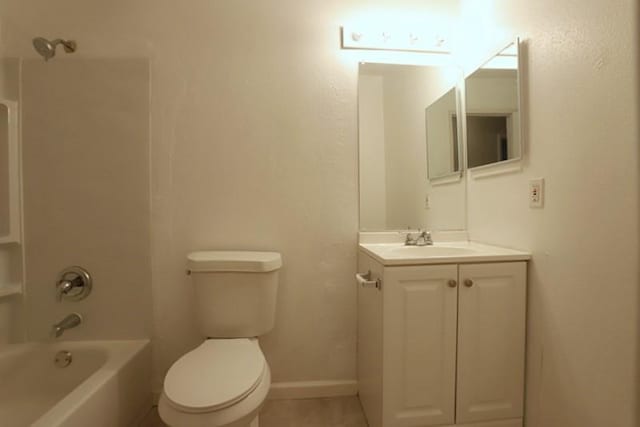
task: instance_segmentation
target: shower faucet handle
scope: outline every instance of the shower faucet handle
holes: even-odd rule
[[[73,266],[62,271],[56,283],[56,292],[58,301],[62,301],[63,299],[71,301],[78,301],[84,299],[91,293],[92,287],[92,279],[89,273],[83,267]]]

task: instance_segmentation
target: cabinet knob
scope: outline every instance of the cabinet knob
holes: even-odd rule
[[[469,288],[473,286],[474,283],[473,280],[469,279],[465,279],[464,281],[464,285]]]
[[[457,281],[455,280],[449,280],[448,282],[448,286],[452,288],[455,288],[457,285]]]

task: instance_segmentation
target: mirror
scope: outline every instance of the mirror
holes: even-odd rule
[[[8,101],[0,101],[0,243],[18,242],[20,233],[19,160],[17,125],[17,109],[15,103]]]
[[[460,173],[457,138],[456,85],[462,77],[458,68],[447,66],[427,66],[369,63],[361,63],[359,69],[359,95],[358,99],[359,131],[360,230],[365,231],[374,231],[416,229],[463,229],[465,224],[457,220],[465,215],[448,215],[442,212],[446,209],[464,212],[463,192],[457,190],[454,196],[445,194],[448,190],[432,190],[432,180],[436,177]],[[442,218],[445,223],[434,222],[434,218]],[[452,224],[451,218],[456,218],[456,223]]]
[[[426,135],[426,139],[428,150],[428,176],[430,180],[453,175],[459,175],[460,168],[459,155],[460,152],[459,147],[458,113],[457,109],[459,104],[456,95],[456,88],[452,88],[448,92],[426,108],[425,113]]]
[[[502,50],[465,79],[466,105],[466,132],[467,164],[469,169],[502,162],[520,159],[522,154],[522,145],[520,113],[518,44],[517,40]]]

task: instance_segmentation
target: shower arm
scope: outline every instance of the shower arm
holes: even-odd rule
[[[72,40],[56,39],[51,42],[51,43],[54,47],[58,45],[62,45],[66,53],[72,53],[76,51],[77,47],[77,46],[76,42]]]

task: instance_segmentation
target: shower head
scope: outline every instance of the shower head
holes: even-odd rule
[[[41,37],[33,38],[33,45],[36,51],[47,61],[55,56],[57,46],[62,44],[66,53],[72,53],[76,51],[77,45],[75,41],[69,40],[58,39],[51,41]]]
[[[35,49],[45,60],[49,60],[55,56],[55,48],[52,43],[45,39],[41,37],[33,38],[33,45]]]

